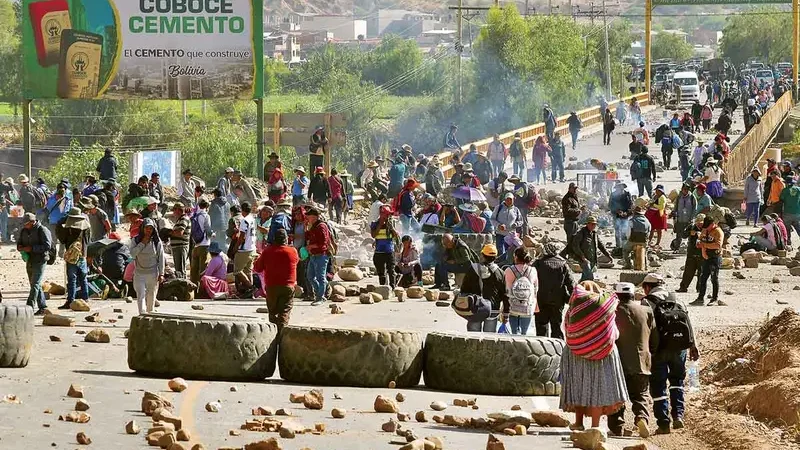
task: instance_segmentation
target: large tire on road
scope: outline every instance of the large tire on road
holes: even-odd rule
[[[625,271],[619,273],[619,282],[626,282],[631,283],[637,286],[641,284],[644,280],[648,272],[646,271]]]
[[[559,395],[561,388],[559,380],[561,355],[565,342],[556,339],[495,334],[451,333],[428,333],[425,343],[425,359],[424,380],[426,386],[434,389],[469,394],[526,396],[535,395]]]
[[[147,314],[132,318],[128,339],[128,364],[130,369],[146,374],[168,377],[180,376],[185,378],[217,380],[262,380],[273,375],[276,365],[278,332],[275,325],[253,317],[217,315],[193,315]]]
[[[365,387],[387,387],[392,380],[398,387],[406,388],[418,385],[422,374],[423,358],[423,337],[418,333],[409,331],[357,329],[343,329],[289,326],[282,330],[278,360],[280,375],[286,381],[306,384],[319,385]]]
[[[28,364],[33,344],[34,324],[32,307],[24,305],[12,305],[0,304],[0,368],[15,368],[24,367]]]

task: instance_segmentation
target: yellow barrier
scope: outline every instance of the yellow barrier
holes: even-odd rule
[[[537,137],[545,134],[545,123],[541,122],[526,127],[509,131],[499,135],[501,141],[508,146],[513,142],[514,134],[519,132],[526,148],[530,148]],[[584,128],[602,122],[602,114],[598,105],[575,112],[583,123]],[[447,181],[454,174],[455,170],[451,163],[453,154],[452,150],[437,154]],[[466,150],[474,143],[480,153],[486,153],[493,138],[490,137],[461,146]],[[624,103],[629,103],[632,98],[638,99],[640,106],[644,107],[649,104],[649,96],[646,92],[623,98]],[[557,126],[555,131],[560,132],[568,130],[567,120],[570,115],[564,115],[557,118]],[[363,189],[356,189],[353,200],[361,200],[365,198]],[[619,100],[609,102],[609,108],[617,105]]]
[[[514,134],[518,132],[521,134],[522,141],[526,148],[531,148],[537,137],[545,134],[545,124],[541,122],[526,127],[506,132],[499,135],[501,141],[508,146],[513,142]],[[599,105],[575,112],[585,127],[595,124],[602,123],[602,115]],[[453,151],[446,151],[438,154],[446,180],[453,176],[454,170],[451,161],[453,155]],[[478,152],[486,154],[489,145],[493,140],[492,136],[484,139],[462,145],[462,148],[466,151],[472,144],[476,145]],[[623,101],[628,104],[633,97],[638,99],[640,106],[644,107],[649,104],[649,97],[648,93],[640,93],[635,95],[624,98]],[[556,131],[561,132],[568,130],[567,120],[569,115],[558,116]],[[617,105],[620,100],[609,102],[609,107],[613,107]]]
[[[723,169],[727,177],[728,183],[732,185],[742,182],[750,173],[755,164],[760,160],[762,154],[769,143],[777,127],[781,125],[786,115],[793,107],[791,94],[784,94],[779,99],[762,117],[760,123],[756,125],[736,144],[727,160],[723,164]]]

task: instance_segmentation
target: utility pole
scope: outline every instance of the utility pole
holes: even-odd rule
[[[455,92],[455,104],[460,106],[462,98],[462,57],[463,45],[462,40],[463,4],[463,0],[459,0],[457,14],[457,27],[456,50],[456,54],[457,62],[456,60],[457,74],[457,84]]]
[[[461,103],[462,95],[462,63],[461,59],[464,48],[462,39],[463,23],[462,25],[464,11],[475,11],[477,15],[477,11],[487,11],[491,9],[490,7],[463,6],[463,0],[459,0],[458,6],[451,6],[447,9],[457,11],[457,33],[455,42],[456,58],[457,56],[456,64],[457,82],[455,92],[455,102],[457,106]],[[499,1],[495,0],[495,6],[499,6]]]
[[[605,0],[602,0],[603,22],[604,31],[605,49],[606,77],[606,97],[610,102],[612,89],[611,82],[610,52],[609,45],[608,29],[607,18],[607,14]]]

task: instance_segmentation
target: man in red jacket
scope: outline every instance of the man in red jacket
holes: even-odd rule
[[[309,254],[308,263],[306,274],[310,287],[314,290],[315,300],[311,306],[318,306],[325,303],[325,295],[327,287],[327,280],[326,276],[329,257],[330,238],[331,234],[327,224],[321,221],[319,217],[319,211],[314,208],[310,208],[306,213],[307,228],[305,236],[306,240],[306,247]]]
[[[294,288],[296,284],[296,271],[299,260],[298,251],[293,247],[287,245],[288,241],[286,230],[281,229],[276,232],[274,243],[265,247],[255,264],[255,272],[264,273],[265,279],[266,302],[269,313],[269,321],[277,325],[279,331],[288,324],[291,310],[293,306]]]

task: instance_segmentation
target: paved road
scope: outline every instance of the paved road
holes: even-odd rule
[[[112,336],[112,344],[87,344],[75,330],[88,331],[95,326],[81,320],[87,313],[70,313],[79,319],[78,327],[70,329],[37,327],[32,361],[26,369],[0,369],[0,395],[13,394],[21,398],[22,404],[0,404],[0,449],[75,448],[75,433],[84,430],[94,441],[93,448],[146,448],[143,436],[125,436],[123,426],[128,420],[135,419],[146,428],[148,421],[139,411],[142,390],[165,391],[166,380],[135,376],[127,367],[124,331],[136,307],[121,301],[96,301],[92,306],[106,318],[116,318],[113,307],[125,310],[117,324],[101,324]],[[196,441],[205,443],[207,448],[238,446],[263,438],[264,434],[243,431],[241,436],[229,436],[228,430],[238,429],[254,406],[289,407],[294,411],[296,421],[308,426],[325,421],[328,431],[322,436],[300,436],[293,441],[282,440],[285,449],[313,448],[335,450],[396,448],[388,443],[394,438],[380,431],[380,426],[389,416],[371,413],[373,399],[379,394],[393,395],[399,390],[381,389],[326,388],[326,406],[321,412],[298,409],[288,403],[288,394],[307,387],[287,385],[276,377],[263,383],[236,383],[239,392],[230,392],[233,383],[195,381],[183,394],[167,394],[175,400],[177,410],[184,418]],[[385,302],[373,305],[362,305],[352,301],[344,304],[346,315],[329,315],[327,308],[311,308],[308,303],[296,304],[292,321],[297,324],[345,327],[405,328],[426,332],[436,330],[462,330],[465,323],[446,308],[438,308],[428,301],[410,300],[405,303]],[[478,396],[479,411],[450,407],[448,413],[471,416],[520,405],[525,409],[557,409],[557,397],[524,398]],[[487,434],[460,431],[429,424],[412,423],[408,426],[421,436],[434,435],[442,437],[449,449],[484,448]],[[616,134],[611,147],[601,146],[601,136],[590,131],[587,137],[580,142],[575,156],[580,160],[596,157],[612,162],[627,154],[627,136]],[[0,251],[0,278],[7,301],[18,301],[24,282],[24,265],[5,246]],[[57,421],[58,415],[71,410],[75,401],[64,396],[70,383],[84,384],[93,419],[87,424],[75,424]],[[503,438],[509,450],[536,448],[546,450],[567,448],[559,436],[567,430],[549,430],[556,435],[545,435],[546,430],[537,430],[543,433],[537,436]],[[466,396],[420,389],[401,390],[407,397],[402,409],[409,414],[426,408],[434,400],[452,401]],[[254,301],[204,302],[206,313],[254,315],[254,310],[264,304]],[[190,312],[188,304],[164,302],[160,310],[166,312]],[[348,409],[348,418],[338,421],[328,418],[332,406]],[[204,412],[205,402],[220,399],[224,410],[217,414]],[[664,172],[662,179],[669,189],[680,184],[677,172]],[[47,269],[48,279],[63,279],[58,265]],[[637,443],[633,438],[614,441],[622,446]],[[49,335],[61,336],[63,342],[50,342]],[[547,185],[563,192],[565,184]],[[333,400],[334,391],[342,396],[342,400]],[[660,116],[660,109],[647,114]],[[62,300],[52,299],[51,308]]]

